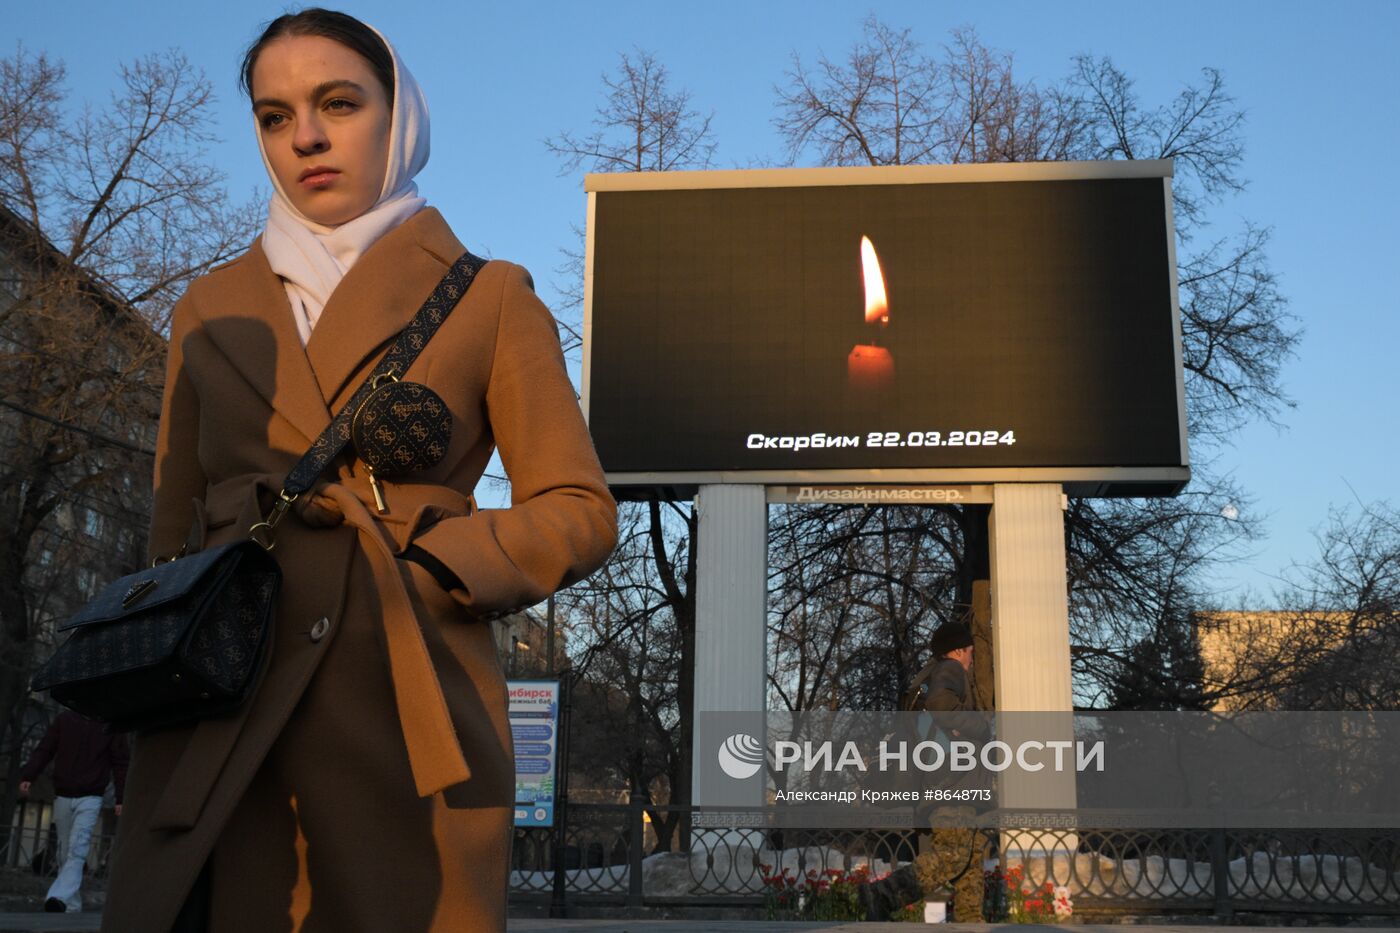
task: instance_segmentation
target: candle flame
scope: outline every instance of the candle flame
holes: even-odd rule
[[[864,283],[865,305],[865,323],[874,323],[887,324],[889,319],[888,310],[888,303],[883,276],[874,246],[869,237],[861,236],[861,258]]]

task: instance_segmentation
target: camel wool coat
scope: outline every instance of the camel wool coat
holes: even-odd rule
[[[254,698],[236,714],[136,735],[101,930],[111,933],[166,933],[206,867],[213,933],[504,931],[514,782],[505,683],[489,620],[585,577],[605,561],[616,541],[616,512],[564,364],[556,327],[521,266],[492,260],[402,378],[430,385],[450,407],[453,424],[448,454],[436,467],[407,477],[381,479],[388,512],[379,513],[365,470],[348,446],[320,476],[346,518],[334,527],[312,527],[290,510],[277,526],[273,553],[283,572],[268,668]],[[244,255],[196,280],[174,310],[156,457],[150,555],[172,555],[188,540],[193,550],[233,541],[266,516],[287,473],[367,376],[464,248],[437,211],[427,207],[378,240],[343,277],[303,349],[282,284],[256,241]],[[472,493],[496,445],[511,481],[512,508],[476,512]],[[465,586],[446,591],[423,566],[396,556],[412,541],[453,570]]]

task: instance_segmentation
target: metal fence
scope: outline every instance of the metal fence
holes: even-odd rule
[[[669,833],[670,851],[648,858],[658,845],[651,818],[679,814],[685,820],[697,812],[688,807],[666,806],[569,804],[568,821],[559,834],[547,827],[516,829],[512,858],[512,891],[519,894],[554,894],[557,883],[554,867],[559,864],[567,894],[624,896],[634,903],[699,899],[710,905],[717,899],[754,899],[763,896],[765,867],[790,868],[801,874],[837,869],[849,871],[861,865],[881,865],[894,869],[910,863],[917,852],[915,833],[897,830],[778,830],[739,826],[693,826]]]
[[[1027,882],[1068,887],[1077,911],[1201,912],[1225,918],[1238,911],[1400,915],[1400,831],[1162,830],[1081,829],[984,831],[986,867],[1004,872],[1019,864]],[[692,826],[687,833],[671,833],[669,850],[658,853],[653,821],[679,814],[686,821],[698,815],[690,807],[569,804],[564,827],[516,829],[511,882],[516,901],[657,905],[762,906],[766,877],[789,867],[801,878],[809,871],[850,870],[865,865],[875,877],[910,864],[920,850],[921,833],[907,830],[803,830],[734,826]]]
[[[52,819],[52,803],[25,800],[17,806],[5,836],[0,841],[0,865],[10,868],[32,868],[38,875],[52,879],[61,866],[56,861],[57,841]],[[87,860],[87,882],[105,880],[115,834],[114,818],[109,810],[104,810],[100,816],[92,837]]]
[[[1097,831],[1081,829],[1076,832],[1039,830],[1014,833],[1014,845],[1001,850],[1003,864],[1021,863],[1032,881],[1067,885],[1075,897],[1090,906],[1206,910],[1225,917],[1236,911],[1293,911],[1348,914],[1400,914],[1400,833],[1393,830],[1115,830]]]
[[[1067,886],[1078,911],[1202,912],[1225,918],[1236,912],[1305,912],[1325,914],[1400,915],[1400,830],[1093,830],[987,830],[983,834],[985,865],[1006,871],[1019,864],[1027,881]],[[762,907],[766,878],[787,868],[798,876],[867,867],[874,877],[910,865],[921,848],[920,832],[894,829],[773,829],[755,826],[699,825],[708,815],[691,807],[634,804],[568,804],[563,827],[516,829],[512,857],[511,890],[516,901],[648,905]],[[50,878],[56,873],[50,805],[25,801],[16,810],[0,849],[0,866],[31,868]],[[111,816],[105,810],[89,850],[88,881],[104,881],[114,837]],[[680,822],[658,854],[657,824],[676,817]]]

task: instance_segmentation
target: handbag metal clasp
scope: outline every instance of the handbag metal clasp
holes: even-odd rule
[[[293,494],[289,496],[284,488],[279,492],[277,501],[273,505],[266,518],[250,527],[249,536],[267,551],[271,551],[275,546],[273,534],[277,525],[299,494]]]
[[[188,549],[188,541],[179,548],[181,549],[172,556],[168,557],[157,555],[151,560],[151,568],[154,568],[161,563],[174,561],[185,556]]]
[[[158,582],[154,579],[144,579],[133,584],[123,596],[122,605],[123,609],[129,608],[158,586]]]

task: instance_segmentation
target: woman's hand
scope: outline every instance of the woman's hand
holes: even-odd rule
[[[293,509],[308,526],[319,528],[329,528],[342,524],[345,516],[338,503],[324,492],[329,480],[321,480],[312,489],[299,495],[293,505]]]

